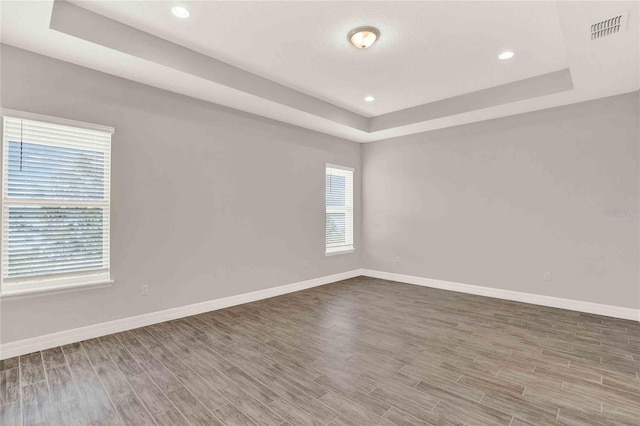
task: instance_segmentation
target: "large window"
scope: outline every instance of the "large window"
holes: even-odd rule
[[[2,201],[2,254],[1,292],[5,294],[109,281],[110,149],[112,132],[29,119],[4,116],[3,124]]]
[[[350,252],[354,251],[353,195],[353,169],[334,165],[326,165],[325,189],[326,197],[326,255]]]

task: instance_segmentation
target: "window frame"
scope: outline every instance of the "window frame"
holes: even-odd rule
[[[327,163],[325,165],[325,192],[324,196],[325,212],[325,256],[331,256],[351,253],[355,252],[355,206],[354,195],[355,168]],[[345,192],[345,207],[327,205],[326,196],[327,198],[326,180],[329,173],[329,169],[339,170],[349,173],[344,176],[351,181],[346,184],[351,186],[350,199]],[[344,213],[346,217],[350,217],[350,222],[345,218],[345,230],[347,242],[343,245],[330,247],[327,241],[327,215],[331,213]]]
[[[58,207],[64,208],[75,207],[98,207],[102,209],[106,225],[103,231],[103,241],[106,241],[106,253],[103,253],[103,261],[104,268],[18,277],[7,280],[4,273],[0,273],[0,298],[7,298],[40,293],[68,291],[77,288],[110,286],[113,282],[111,275],[111,146],[114,129],[111,127],[9,109],[1,109],[1,115],[2,137],[0,153],[0,178],[2,182],[0,190],[0,265],[3,265],[4,259],[8,252],[8,243],[4,238],[4,227],[8,225],[8,214],[10,205],[29,206]],[[107,148],[101,151],[105,154],[105,174],[103,182],[105,187],[105,199],[99,200],[87,200],[48,198],[9,197],[9,184],[8,179],[9,173],[8,150],[10,141],[5,130],[5,119],[10,119],[37,122],[48,125],[65,126],[85,131],[89,130],[109,134],[109,143]],[[38,141],[38,144],[47,145],[46,141]],[[55,143],[49,145],[59,147]]]

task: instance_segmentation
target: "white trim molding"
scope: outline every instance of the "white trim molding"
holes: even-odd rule
[[[144,314],[91,325],[8,343],[0,345],[0,359],[5,359],[76,342],[159,323],[260,300],[353,278],[362,275],[360,269],[350,271],[252,292],[203,302]]]
[[[558,308],[618,318],[636,321],[640,321],[640,309],[621,307],[596,303],[521,292],[480,286],[400,274],[366,269],[361,269],[362,275],[366,276],[409,284],[489,297],[514,301],[549,307]]]
[[[5,302],[13,300],[57,294],[80,291],[102,288],[113,286],[115,280],[110,280],[106,280],[72,284],[68,284],[52,287],[33,288],[25,291],[21,290],[8,291],[0,292],[0,301]]]
[[[519,292],[406,275],[365,269],[357,269],[350,271],[257,291],[149,313],[115,320],[8,343],[0,345],[0,359],[5,359],[80,341],[194,315],[290,293],[336,282],[356,277],[363,276],[440,289],[521,302],[544,306],[571,310],[637,321],[640,321],[640,309],[635,309]]]
[[[89,130],[104,132],[111,134],[115,134],[115,129],[110,126],[101,125],[79,121],[29,112],[5,108],[1,108],[0,113],[1,115],[25,120],[42,121],[49,123],[73,127],[76,127]]]

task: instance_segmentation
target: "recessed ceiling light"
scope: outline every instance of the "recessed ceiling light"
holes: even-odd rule
[[[506,52],[502,52],[498,57],[499,59],[504,60],[512,58],[514,56],[514,52],[510,51],[504,51]]]
[[[348,40],[356,47],[360,49],[366,49],[375,43],[380,36],[380,33],[378,29],[373,27],[367,26],[359,27],[354,29],[348,33]]]
[[[172,14],[177,17],[180,18],[184,19],[189,18],[190,14],[189,10],[184,7],[180,6],[176,6],[171,9]]]
[[[376,97],[369,95],[364,98],[364,101],[368,102],[372,102],[376,99],[374,98]]]

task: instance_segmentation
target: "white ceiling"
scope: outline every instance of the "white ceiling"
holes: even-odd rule
[[[83,7],[192,49],[366,116],[374,116],[566,68],[566,51],[555,2],[539,2],[523,11],[522,2],[414,2],[405,5],[389,2],[183,2],[192,12],[191,19],[179,21],[172,16],[167,3],[148,1],[91,1],[76,2]],[[351,29],[365,24],[379,27],[381,39],[368,50],[359,50],[348,44],[346,36]],[[518,54],[510,61],[500,61],[496,55],[507,49],[516,49]],[[366,104],[362,98],[372,93],[378,101]]]
[[[426,2],[308,2],[92,1],[73,2],[87,10],[163,39],[251,73],[257,78],[246,85],[232,84],[187,67],[184,52],[170,51],[175,58],[156,58],[139,49],[134,51],[87,29],[49,29],[53,1],[24,2],[2,1],[2,42],[137,81],[357,141],[369,141],[613,95],[638,90],[638,2]],[[468,94],[540,76],[569,68],[574,88],[542,96],[531,96],[502,103],[487,104],[470,111],[461,110],[433,119],[406,121],[372,132],[367,129],[367,119],[423,105],[455,97],[464,102]],[[591,42],[588,25],[621,12],[628,17],[628,29],[608,38]],[[372,24],[381,30],[381,38],[371,49],[360,51],[348,44],[346,34],[353,27]],[[192,15],[188,20],[178,20],[169,13],[172,5],[186,5]],[[501,62],[496,55],[506,49],[515,51],[515,58]],[[365,94],[377,97],[374,103],[363,102]],[[283,86],[269,86],[269,80]],[[287,100],[299,95],[294,103]]]

